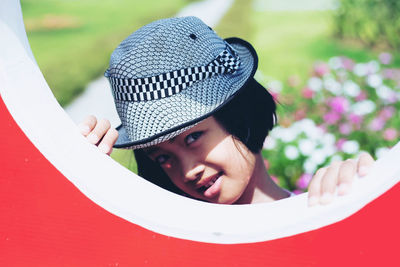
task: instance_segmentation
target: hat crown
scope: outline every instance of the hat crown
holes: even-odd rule
[[[119,134],[115,147],[135,149],[155,145],[174,137],[192,127],[198,122],[209,116],[229,101],[244,85],[249,78],[253,76],[257,66],[257,56],[250,44],[238,38],[221,39],[215,32],[199,19],[195,17],[183,17],[158,20],[142,27],[127,37],[114,51],[111,56],[110,65],[105,74],[110,83],[117,111],[123,124],[118,128]]]
[[[203,66],[211,62],[225,47],[225,42],[210,28],[199,19],[195,17],[184,17],[182,18],[169,18],[156,21],[142,27],[127,37],[114,51],[111,56],[110,66],[106,73],[111,76],[121,78],[143,78],[181,69],[198,66]]]

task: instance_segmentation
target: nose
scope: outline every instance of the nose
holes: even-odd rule
[[[188,160],[186,160],[183,167],[183,173],[184,181],[185,183],[193,181],[197,179],[201,178],[201,176],[204,171],[204,165],[196,163],[189,163]]]

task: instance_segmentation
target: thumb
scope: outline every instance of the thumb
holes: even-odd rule
[[[370,154],[363,152],[359,157],[357,165],[357,168],[359,176],[364,176],[368,174],[370,168],[374,162],[374,160]]]

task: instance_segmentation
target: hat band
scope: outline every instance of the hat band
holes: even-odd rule
[[[228,44],[226,47],[212,62],[205,66],[188,68],[165,73],[152,77],[133,79],[128,79],[111,77],[107,69],[105,76],[108,78],[116,100],[131,101],[136,102],[154,100],[171,96],[180,92],[184,89],[192,85],[194,82],[202,80],[215,75],[228,73],[233,74],[240,68],[240,59],[236,51]]]

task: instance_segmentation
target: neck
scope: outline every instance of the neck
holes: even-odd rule
[[[270,202],[285,198],[291,195],[286,191],[277,185],[271,178],[268,173],[263,160],[261,153],[256,154],[256,159],[255,168],[248,185],[242,195],[235,204],[249,204]]]

